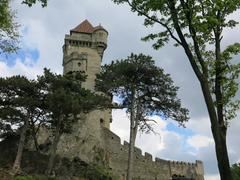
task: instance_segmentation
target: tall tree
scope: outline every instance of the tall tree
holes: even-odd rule
[[[26,132],[30,129],[31,123],[34,127],[35,123],[39,123],[42,119],[38,118],[41,116],[37,113],[42,111],[40,109],[44,107],[41,104],[41,99],[42,93],[39,89],[36,81],[32,80],[28,80],[26,77],[20,76],[14,76],[7,78],[0,78],[0,119],[2,131],[13,131],[12,126],[16,126],[15,127],[20,134],[17,152],[14,164],[13,165],[13,173],[15,174],[19,172],[21,163],[22,156],[26,140]]]
[[[47,89],[47,101],[48,109],[50,113],[50,118],[49,122],[53,131],[53,138],[52,145],[50,149],[50,155],[47,169],[46,174],[50,175],[52,172],[58,144],[61,137],[63,133],[71,133],[73,123],[79,120],[81,113],[85,113],[94,109],[103,108],[108,103],[110,99],[104,96],[96,94],[90,91],[83,88],[81,84],[85,81],[86,76],[80,72],[75,72],[64,75],[56,75],[45,69],[44,75],[39,80],[40,82],[44,82]]]
[[[136,136],[138,130],[147,131],[153,130],[149,123],[153,114],[158,115],[165,119],[170,118],[175,120],[182,124],[188,120],[188,110],[181,107],[180,100],[176,97],[177,87],[173,86],[173,82],[168,74],[164,73],[163,69],[155,66],[154,62],[150,56],[146,56],[142,54],[136,55],[132,54],[126,59],[113,62],[111,64],[102,66],[101,72],[97,76],[96,85],[97,89],[112,96],[116,96],[120,98],[122,102],[118,104],[122,108],[126,108],[128,113],[130,114],[130,130],[128,162],[127,179],[130,180],[132,179],[134,148]]]
[[[112,0],[117,3],[126,3],[131,7],[132,11],[136,12],[141,16],[145,16],[145,25],[147,26],[156,24],[160,25],[164,28],[161,32],[154,34],[150,34],[142,40],[155,40],[153,47],[157,49],[165,44],[171,39],[175,41],[176,46],[182,46],[195,74],[199,80],[211,123],[211,127],[214,140],[219,172],[222,180],[232,180],[226,143],[227,128],[230,120],[236,116],[236,111],[239,107],[239,101],[234,99],[236,93],[238,89],[237,79],[239,74],[239,64],[235,64],[231,61],[232,57],[240,52],[240,44],[236,43],[229,46],[223,50],[222,43],[223,35],[223,31],[228,28],[233,28],[239,23],[230,17],[235,11],[239,10],[240,4],[239,0],[156,0]]]

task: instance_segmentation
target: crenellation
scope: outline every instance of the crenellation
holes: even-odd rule
[[[153,163],[152,155],[149,153],[145,152],[144,156],[145,154],[145,159],[148,161],[152,161]]]
[[[197,176],[195,175],[200,176],[195,180],[203,180],[203,176],[200,174],[203,173],[202,169],[197,166],[202,166],[201,161],[196,161],[196,163],[192,163],[180,161],[168,161],[157,157],[153,160],[153,156],[149,153],[145,152],[143,156],[142,154],[142,150],[138,147],[134,147],[134,162],[137,166],[135,167],[134,174],[138,177],[143,177],[143,179],[147,179],[149,178],[146,178],[151,176],[150,174],[144,173],[144,175],[140,172],[147,167],[151,167],[152,168],[146,170],[150,173],[154,173],[158,174],[157,176],[160,180],[167,176],[171,176],[171,173],[182,177],[188,176],[190,177]],[[112,165],[114,173],[115,168],[119,170],[117,172],[121,171],[119,169],[120,167],[122,174],[124,174],[125,169],[127,165],[127,161],[129,144],[126,140],[121,145],[121,140],[119,136],[109,130],[110,129],[103,128],[103,129],[105,133],[105,137],[108,143],[107,149],[109,150],[112,157],[110,164]],[[161,172],[160,174],[158,173]]]
[[[142,156],[142,150],[140,148],[136,147],[134,147],[134,152],[136,156]]]
[[[129,147],[129,143],[126,141],[124,141],[123,145],[127,147]]]

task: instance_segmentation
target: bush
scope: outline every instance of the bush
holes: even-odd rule
[[[13,179],[16,180],[34,180],[32,176],[17,176]]]
[[[231,168],[232,173],[233,177],[233,180],[240,180],[240,163],[235,163],[237,164],[233,164]]]

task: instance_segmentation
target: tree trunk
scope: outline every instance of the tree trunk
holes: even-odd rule
[[[215,110],[213,101],[209,89],[208,85],[206,80],[205,82],[201,82],[202,91],[204,96],[204,97],[211,123],[211,128],[215,144],[215,148],[217,159],[218,164],[218,168],[220,173],[221,180],[231,180],[232,178],[229,161],[227,148],[226,141],[226,135],[222,130],[220,124],[219,126],[217,115]]]
[[[215,54],[216,58],[215,69],[216,70],[215,75],[215,91],[216,103],[218,122],[218,132],[217,136],[218,140],[215,140],[215,144],[219,170],[221,179],[224,180],[232,180],[232,176],[229,161],[227,148],[226,141],[226,136],[227,128],[225,124],[223,112],[223,101],[222,86],[222,82],[223,78],[222,75],[224,67],[223,68],[221,53],[221,29],[218,25],[214,32],[215,36]],[[220,22],[221,18],[220,15],[221,13],[222,12],[218,11],[217,16]],[[216,131],[213,128],[212,131]]]
[[[133,90],[132,93],[131,111],[130,118],[130,133],[129,144],[128,161],[127,176],[127,180],[132,180],[132,175],[134,159],[133,160],[134,152],[134,147],[136,136],[136,132],[134,132],[135,128],[135,122],[134,124],[135,120],[135,90]]]
[[[36,135],[37,134],[33,132],[32,136],[33,138],[36,151],[39,152],[39,146],[38,141]]]
[[[130,141],[129,148],[128,161],[128,165],[127,176],[127,180],[131,180],[132,178],[133,165],[134,161],[133,157],[134,155],[134,151],[135,139],[135,135],[136,133],[134,131],[134,127],[132,128],[131,126],[130,133]]]
[[[219,140],[218,144],[216,140],[215,144],[217,157],[218,163],[218,167],[220,174],[221,180],[232,180],[232,175],[230,166],[229,161],[227,148],[226,141],[226,136],[225,136],[221,133],[219,136]]]
[[[58,144],[60,137],[61,133],[60,135],[60,121],[57,126],[56,131],[54,137],[53,143],[50,150],[50,158],[49,156],[48,166],[46,172],[47,175],[51,175],[53,167],[56,154],[56,152]]]
[[[33,130],[31,130],[32,132],[32,136],[34,143],[36,151],[39,152],[39,147],[37,138],[37,134],[35,130],[35,128],[33,125],[31,129]]]
[[[29,125],[28,120],[26,120],[23,126],[21,131],[20,138],[18,146],[18,148],[15,160],[13,166],[12,170],[14,175],[15,175],[20,171],[21,167],[22,153],[23,155],[24,146],[26,138],[26,133],[28,129]]]

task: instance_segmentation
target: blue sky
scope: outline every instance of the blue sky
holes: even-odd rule
[[[31,63],[36,63],[39,58],[39,51],[36,49],[21,49],[19,50],[15,53],[10,55],[6,55],[2,54],[0,55],[0,59],[6,63],[8,65],[6,66],[12,67],[16,65],[16,60],[18,59],[21,61],[19,62],[25,63],[26,59],[31,59]],[[30,66],[34,66],[32,65],[30,64]]]
[[[16,61],[18,60],[22,63],[28,63],[29,66],[33,66],[34,62],[35,64],[39,58],[40,55],[38,49],[33,47],[34,48],[32,48],[25,46],[24,41],[24,40],[22,37],[26,36],[29,32],[28,31],[28,27],[26,26],[22,27],[21,26],[20,32],[21,36],[20,37],[19,49],[15,52],[10,54],[0,54],[0,60],[4,62],[8,67],[12,67],[16,65]],[[31,61],[30,62],[26,62],[27,59]]]

